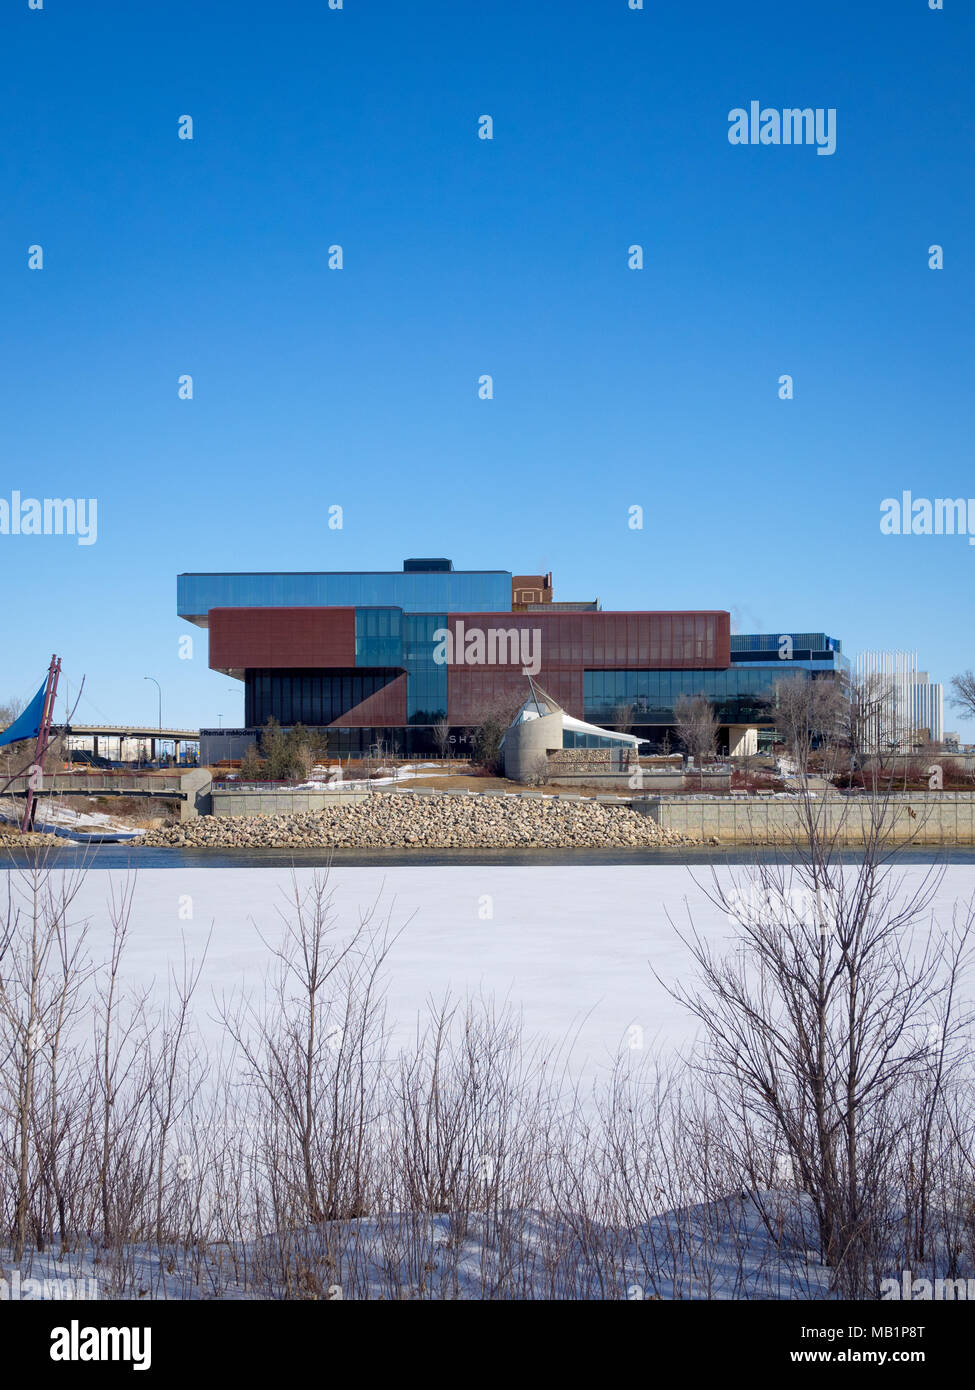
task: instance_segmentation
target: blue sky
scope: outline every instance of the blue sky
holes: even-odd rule
[[[406,555],[449,554],[457,567],[555,571],[556,598],[600,598],[605,608],[731,608],[742,631],[826,630],[858,648],[913,647],[935,680],[975,664],[971,611],[975,550],[961,537],[881,536],[880,501],[887,496],[972,496],[973,16],[959,0],[854,7],[846,3],[652,5],[634,13],[623,0],[367,1],[197,4],[9,0],[0,19],[7,138],[0,149],[3,439],[0,495],[97,497],[98,544],[79,547],[71,537],[0,536],[3,594],[0,699],[36,690],[52,650],[62,655],[69,686],[88,676],[78,720],[155,720],[158,677],[167,725],[239,724],[243,688],[207,668],[203,633],[193,661],[179,660],[174,576],[185,569],[397,569]],[[755,98],[765,107],[836,107],[837,149],[730,145],[727,113]],[[645,269],[627,269],[627,247],[643,244]],[[27,270],[27,247],[44,246],[44,270]],[[495,399],[477,400],[480,374],[494,376]],[[180,374],[193,374],[194,400],[177,399]],[[476,138],[480,115],[494,117],[494,141]],[[944,245],[944,270],[928,269],[930,244]],[[344,269],[328,270],[330,244],[343,245]],[[946,712],[946,724],[975,740],[975,727]],[[344,529],[328,529],[328,507],[344,506]],[[632,504],[646,509],[642,532],[626,525]],[[181,115],[193,116],[194,140],[176,138]],[[779,400],[778,378],[793,376],[795,399]]]

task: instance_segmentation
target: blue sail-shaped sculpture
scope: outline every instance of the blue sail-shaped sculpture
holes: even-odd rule
[[[47,680],[47,678],[31,702],[6,730],[0,733],[0,746],[37,737],[43,714]]]

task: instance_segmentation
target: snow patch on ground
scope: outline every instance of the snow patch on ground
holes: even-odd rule
[[[83,839],[109,837],[113,839],[136,838],[144,834],[144,830],[135,828],[106,813],[75,810],[61,800],[38,800],[35,815],[34,829],[38,832],[67,832],[71,838],[75,832]],[[19,823],[23,814],[23,805],[8,799],[0,802],[0,818],[9,823]]]
[[[829,1273],[806,1247],[811,1217],[793,1195],[769,1193],[733,1194],[712,1203],[663,1214],[633,1230],[587,1225],[583,1241],[573,1222],[535,1211],[467,1214],[391,1213],[286,1232],[262,1240],[186,1250],[185,1246],[133,1244],[112,1253],[92,1246],[72,1251],[31,1252],[15,1271],[8,1251],[0,1250],[0,1265],[12,1297],[115,1299],[256,1299],[274,1297],[410,1300],[475,1299],[581,1299],[590,1300],[819,1299],[829,1297]],[[291,1271],[290,1289],[282,1277],[283,1267]],[[25,1292],[24,1280],[38,1281]]]
[[[396,784],[413,779],[442,775],[446,771],[442,765],[434,763],[423,763],[390,768],[377,768],[378,776],[358,778],[346,776],[338,764],[334,767],[316,766],[312,771],[312,780],[299,784],[288,790],[322,790],[339,786],[350,788],[371,787]]]

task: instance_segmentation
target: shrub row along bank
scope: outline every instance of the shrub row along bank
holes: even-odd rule
[[[244,817],[205,817],[167,829],[150,831],[141,842],[148,846],[281,847],[346,847],[501,848],[550,847],[598,848],[660,846],[698,843],[695,838],[662,829],[656,822],[623,806],[544,799],[392,796],[377,793],[360,802],[312,812]]]

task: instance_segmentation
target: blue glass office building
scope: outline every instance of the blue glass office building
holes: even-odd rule
[[[245,716],[233,757],[270,716],[286,726],[296,723],[329,729],[329,747],[340,753],[360,753],[376,742],[407,755],[434,751],[437,727],[445,722],[462,748],[488,709],[522,701],[527,690],[525,652],[537,648],[536,680],[571,715],[610,728],[624,723],[654,746],[673,733],[675,700],[681,695],[705,694],[713,703],[725,743],[733,747],[742,729],[771,725],[769,703],[776,683],[788,675],[800,679],[834,678],[847,669],[840,642],[824,633],[731,634],[727,610],[607,612],[595,601],[554,603],[551,576],[517,576],[506,570],[456,571],[444,560],[407,560],[400,571],[348,573],[197,573],[178,576],[177,600],[180,616],[209,630],[210,666],[243,682]],[[449,633],[451,654],[443,657],[443,633]]]

